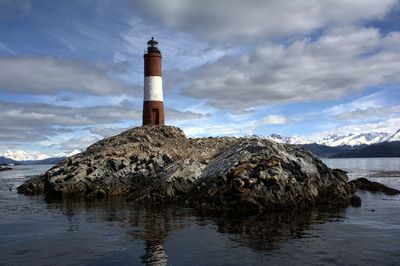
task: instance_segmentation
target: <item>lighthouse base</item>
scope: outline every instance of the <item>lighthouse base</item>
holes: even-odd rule
[[[143,106],[143,126],[146,125],[164,125],[164,108],[163,101],[144,101]]]

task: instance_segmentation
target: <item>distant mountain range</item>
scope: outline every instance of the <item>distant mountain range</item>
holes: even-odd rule
[[[38,152],[28,153],[22,150],[4,150],[0,155],[0,165],[8,165],[12,164],[17,165],[22,165],[45,164],[55,164],[61,161],[67,157],[72,156],[76,154],[82,152],[79,150],[75,150],[67,154],[60,154],[54,157],[50,157],[44,154]]]
[[[17,161],[39,160],[41,160],[49,158],[47,155],[37,152],[28,153],[22,150],[11,150],[7,149],[0,153],[0,156],[11,159]]]
[[[327,136],[305,137],[294,136],[290,137],[284,136],[278,134],[274,134],[267,136],[252,135],[253,137],[264,138],[273,140],[277,142],[289,144],[316,144],[333,147],[342,146],[351,146],[368,145],[380,143],[385,142],[389,142],[400,141],[400,129],[393,134],[386,132],[378,132],[364,133],[354,134],[354,133],[338,135],[339,134],[325,135]]]
[[[357,158],[380,157],[400,157],[400,141],[394,141],[392,142],[384,142],[368,145],[363,145],[351,146],[345,145],[333,147],[324,145],[314,144],[303,144],[299,145],[309,150],[315,154],[320,157],[327,158]]]
[[[5,165],[16,164],[17,162],[17,161],[1,156],[0,157],[0,165]]]
[[[65,159],[67,157],[62,157],[48,158],[41,160],[27,160],[19,161],[7,158],[3,156],[0,156],[0,165],[28,165],[47,164],[55,164]]]
[[[301,145],[315,154],[320,157],[350,158],[351,157],[400,157],[400,130],[392,134],[385,132],[377,132],[341,135],[336,134],[324,136],[310,137],[300,137],[296,136],[288,137],[277,134],[273,134],[268,136],[252,135],[245,137],[253,137],[265,139],[270,139],[280,143]],[[51,158],[44,154],[38,152],[28,153],[22,150],[4,150],[0,155],[0,164],[56,164],[65,158],[81,152],[81,150],[75,150],[67,154],[61,154]]]
[[[400,157],[400,141],[394,141],[392,142],[385,142],[368,145],[362,145],[347,151],[343,151],[332,155],[329,157],[336,158],[356,158],[379,157]]]
[[[37,152],[29,153],[22,150],[4,150],[0,155],[0,164],[16,164],[20,165],[37,164],[54,164],[59,162],[65,158],[76,154],[82,152],[79,150],[75,150],[69,153],[65,154],[59,154],[54,157],[50,157],[44,154]]]
[[[270,139],[280,143],[300,145],[311,151],[318,156],[321,157],[347,158],[354,157],[400,157],[400,130],[392,134],[385,132],[377,132],[354,134],[350,134],[338,135],[336,134],[324,136],[310,137],[300,137],[296,136],[288,137],[277,134],[266,136],[253,135],[248,137],[253,137]]]

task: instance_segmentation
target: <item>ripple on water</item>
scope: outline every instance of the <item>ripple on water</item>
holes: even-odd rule
[[[209,216],[201,215],[190,209],[164,206],[155,207],[143,206],[127,203],[123,199],[86,201],[82,200],[68,200],[46,201],[41,197],[30,197],[17,194],[15,190],[0,189],[0,252],[1,262],[6,265],[133,265],[145,264],[152,265],[257,265],[273,264],[282,265],[397,265],[400,254],[399,197],[390,197],[379,193],[359,192],[363,202],[362,207],[331,210],[317,209],[288,211],[269,214],[257,217],[217,216]],[[382,180],[388,185],[400,188],[399,169],[394,167],[393,160],[388,161],[382,160],[380,170],[377,159],[370,163],[373,167],[368,169],[368,161],[363,160],[339,161],[330,160],[328,164],[336,168],[348,168],[349,174],[355,176],[362,174],[375,175],[374,180]],[[22,182],[21,173],[38,174],[40,169],[28,169],[24,168],[15,173],[15,177],[0,175],[0,188],[5,188],[12,183],[15,187]]]

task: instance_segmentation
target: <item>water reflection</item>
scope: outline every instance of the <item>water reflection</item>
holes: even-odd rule
[[[0,265],[141,265],[263,265],[270,264],[282,265],[307,264],[324,265],[397,265],[400,252],[398,245],[400,238],[400,214],[398,205],[400,198],[361,192],[363,203],[362,208],[349,208],[345,210],[309,210],[269,214],[262,217],[206,216],[189,209],[161,206],[157,207],[128,204],[122,199],[89,201],[83,200],[53,201],[44,201],[42,196],[30,197],[16,193],[14,188],[25,180],[24,176],[37,174],[44,171],[36,166],[30,170],[21,167],[9,172],[0,172]],[[355,177],[366,176],[400,190],[399,172],[400,159],[391,159],[329,160],[330,167],[346,169]]]
[[[236,236],[235,240],[246,246],[258,251],[267,251],[277,249],[285,242],[291,239],[308,237],[308,230],[312,224],[336,221],[343,219],[345,215],[345,210],[341,209],[333,210],[308,209],[306,210],[291,210],[269,213],[262,216],[248,217],[218,217],[210,218],[217,224],[219,233],[227,233]]]
[[[324,210],[316,209],[289,211],[272,213],[261,216],[248,217],[228,216],[204,216],[192,210],[170,206],[140,206],[127,203],[122,199],[115,199],[106,201],[100,200],[91,201],[79,200],[71,200],[51,201],[47,203],[50,211],[62,213],[70,224],[68,231],[79,230],[79,225],[82,221],[78,217],[84,214],[87,223],[98,221],[115,224],[125,229],[128,237],[135,240],[141,239],[144,243],[144,249],[140,259],[142,264],[149,265],[167,265],[168,259],[166,244],[168,237],[176,231],[189,227],[193,228],[214,227],[216,232],[222,235],[229,235],[231,240],[256,251],[268,251],[276,249],[289,240],[299,238],[307,238],[311,224],[339,221],[345,217],[345,210]]]
[[[67,231],[79,230],[80,220],[73,218],[84,213],[91,213],[85,222],[103,221],[108,223],[115,222],[120,226],[128,229],[127,232],[128,236],[134,239],[139,239],[143,240],[145,244],[144,253],[140,258],[142,263],[146,265],[167,265],[168,257],[165,248],[165,242],[171,231],[184,228],[185,224],[180,220],[189,217],[191,211],[186,209],[179,209],[172,206],[139,206],[127,203],[123,198],[116,198],[111,200],[74,200],[68,199],[47,201],[49,210],[62,213],[71,225]]]

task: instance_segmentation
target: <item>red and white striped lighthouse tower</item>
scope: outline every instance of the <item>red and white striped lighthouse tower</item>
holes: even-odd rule
[[[160,51],[157,46],[158,42],[153,38],[147,42],[147,51],[144,55],[144,92],[143,115],[143,125],[164,125],[164,109],[163,102],[162,79],[162,66],[161,62],[162,56]]]

